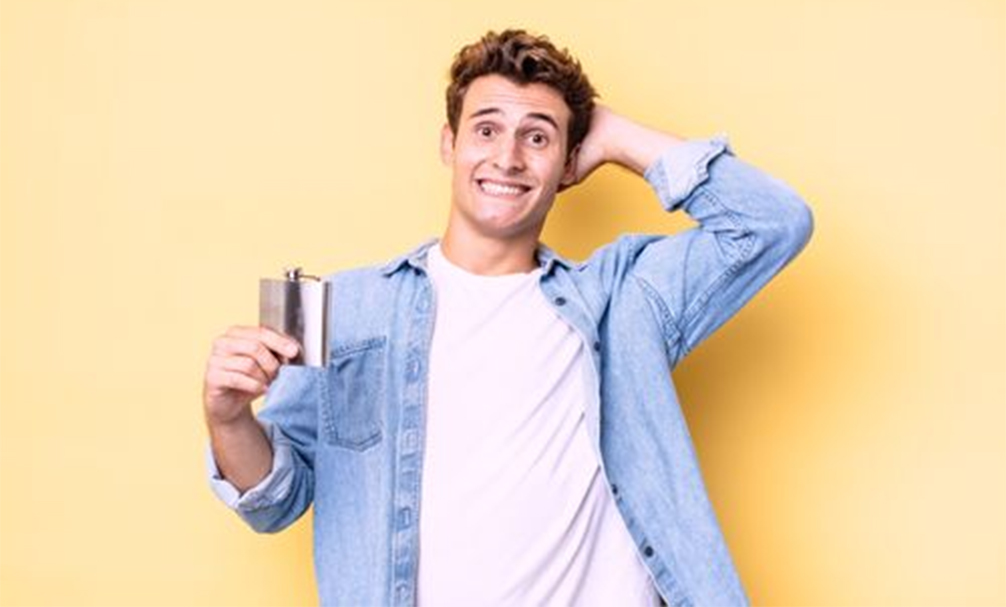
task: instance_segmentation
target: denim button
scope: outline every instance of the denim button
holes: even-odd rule
[[[411,509],[407,507],[399,509],[399,527],[404,529],[411,526]]]
[[[559,296],[554,299],[554,303],[558,306],[564,306],[567,302],[566,298],[562,297],[563,296]]]
[[[645,556],[648,557],[652,557],[654,553],[654,549],[650,546],[646,546],[643,551]]]
[[[399,560],[395,565],[395,574],[398,579],[408,579],[411,577],[412,569],[408,560]],[[403,594],[408,592],[408,587],[407,583],[403,581],[404,582],[399,582],[399,592],[403,593]]]
[[[407,383],[414,383],[419,380],[421,367],[420,363],[418,359],[413,358],[408,361],[406,371],[406,377]]]
[[[420,409],[418,406],[409,404],[402,412],[403,418],[402,424],[404,428],[409,429],[418,428],[421,420]]]
[[[599,341],[595,341],[593,344],[593,346],[594,350],[600,352],[601,350],[601,344]]]
[[[611,485],[611,490],[613,495],[617,496],[619,491],[618,488],[618,486],[614,484]]]

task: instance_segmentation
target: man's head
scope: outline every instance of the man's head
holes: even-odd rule
[[[452,205],[444,244],[458,253],[458,243],[486,242],[505,243],[520,250],[535,246],[558,191],[575,183],[578,148],[588,132],[595,93],[578,65],[565,51],[560,52],[544,38],[534,37],[520,31],[508,31],[501,34],[490,33],[460,51],[451,70],[452,80],[447,92],[448,120],[441,132],[441,153],[444,163],[452,168]]]
[[[472,82],[481,76],[500,75],[518,85],[537,83],[547,85],[561,95],[571,114],[568,127],[566,156],[570,155],[582,141],[589,129],[596,93],[578,62],[565,49],[559,50],[544,36],[534,36],[522,30],[506,30],[501,33],[489,32],[478,41],[462,48],[456,56],[450,71],[451,81],[446,92],[447,117],[452,133],[456,136],[465,97]]]

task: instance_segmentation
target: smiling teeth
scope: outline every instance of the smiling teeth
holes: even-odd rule
[[[521,186],[514,186],[501,184],[487,181],[480,182],[480,186],[483,191],[491,195],[506,196],[515,196],[521,194],[525,191],[525,188]]]

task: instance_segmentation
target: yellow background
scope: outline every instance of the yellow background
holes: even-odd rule
[[[816,213],[816,234],[802,257],[735,319],[688,360],[676,374],[708,485],[752,601],[766,605],[1006,605],[1006,62],[1006,8],[1001,0],[689,2],[675,0],[455,2],[7,1],[0,8],[2,256],[0,381],[0,602],[5,605],[315,604],[308,519],[279,536],[256,536],[212,497],[204,478],[200,379],[211,339],[231,323],[256,323],[258,279],[295,262],[319,272],[383,260],[440,231],[447,207],[448,175],[436,156],[446,71],[455,49],[488,29],[519,24],[545,33],[579,55],[607,104],[643,121],[691,138],[728,132],[738,155],[785,179],[807,197]],[[584,186],[562,196],[545,240],[576,259],[624,231],[674,231],[687,223],[660,214],[644,183],[616,169],[603,169]]]

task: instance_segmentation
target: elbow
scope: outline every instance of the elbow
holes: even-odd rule
[[[242,519],[256,532],[262,534],[272,534],[282,530],[285,526],[280,523],[281,517],[276,513],[275,508],[264,508],[264,509],[242,512],[240,514]]]
[[[781,257],[784,264],[788,262],[799,254],[807,245],[814,231],[814,219],[812,210],[803,199],[793,192],[781,199],[770,230],[768,230],[768,246]]]
[[[241,517],[248,525],[251,529],[260,534],[275,534],[287,528],[297,517],[293,517],[289,516],[278,507],[275,506],[267,508],[241,513]]]
[[[792,202],[792,209],[788,212],[787,217],[786,238],[795,254],[802,250],[810,240],[814,230],[814,218],[812,210],[809,206],[802,198],[797,197]]]
[[[299,519],[309,506],[313,499],[313,482],[309,475],[302,474],[292,481],[288,489],[277,494],[275,499],[264,499],[258,503],[251,503],[238,510],[239,514],[254,531],[265,534],[272,534],[283,530]]]

